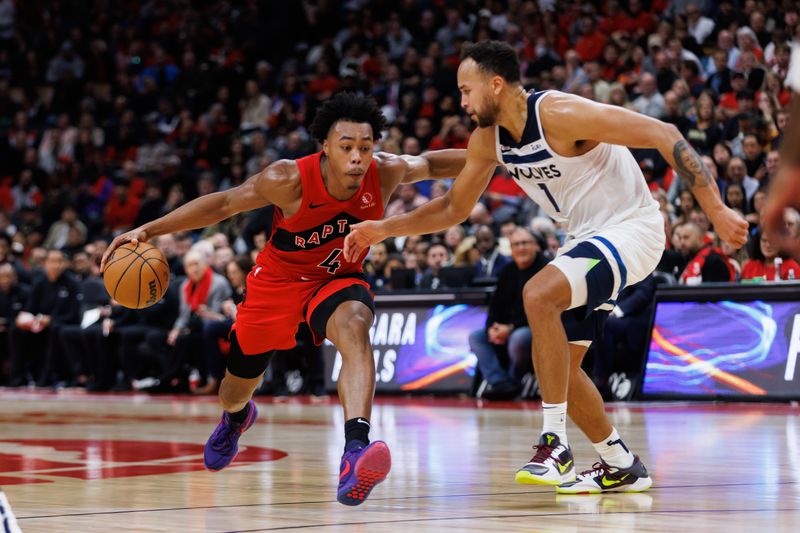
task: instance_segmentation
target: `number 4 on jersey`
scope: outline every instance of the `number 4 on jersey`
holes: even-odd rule
[[[328,274],[335,274],[338,269],[340,268],[341,264],[337,259],[343,250],[338,248],[335,248],[322,263],[317,266],[327,269]]]

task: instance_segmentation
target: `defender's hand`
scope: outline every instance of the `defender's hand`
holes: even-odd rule
[[[715,231],[721,239],[729,244],[735,249],[741,248],[748,241],[748,224],[744,218],[728,207],[726,206],[715,214],[711,220]]]
[[[350,226],[350,233],[345,237],[344,252],[344,257],[347,262],[355,262],[364,250],[368,249],[371,245],[384,240],[386,236],[383,231],[383,224],[378,221],[373,221],[369,220],[356,224]]]
[[[114,238],[105,252],[102,258],[100,268],[102,273],[104,270],[108,259],[115,249],[129,241],[135,245],[139,242],[146,242],[149,237],[148,236],[145,230],[140,227],[121,234]]]

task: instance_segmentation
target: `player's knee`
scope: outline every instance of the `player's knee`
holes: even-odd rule
[[[362,314],[357,313],[350,316],[350,318],[339,325],[340,333],[339,337],[355,344],[369,344],[369,331],[372,321]]]
[[[358,344],[369,343],[369,330],[372,324],[372,313],[358,308],[353,301],[351,308],[343,309],[342,312],[338,312],[332,317],[333,323],[333,334],[335,343],[338,345],[349,343],[354,343]]]
[[[561,313],[568,307],[554,290],[539,285],[535,283],[528,282],[524,287],[523,292],[523,298],[524,306],[527,316],[532,319],[543,314]]]

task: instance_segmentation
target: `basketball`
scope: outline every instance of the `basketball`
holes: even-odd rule
[[[116,248],[108,260],[103,275],[103,279],[105,287],[111,297],[125,307],[136,309],[147,308],[160,300],[168,287],[170,272],[166,259],[160,250],[151,244],[144,242],[139,242],[135,245],[129,242]]]

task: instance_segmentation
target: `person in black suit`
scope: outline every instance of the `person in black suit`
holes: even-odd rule
[[[56,379],[65,375],[65,362],[61,348],[60,333],[62,325],[79,323],[79,286],[66,270],[68,262],[64,252],[57,250],[48,250],[44,265],[44,276],[36,278],[25,306],[17,316],[11,332],[12,357],[14,361],[13,368],[12,386],[26,383],[30,376],[36,376],[38,386],[48,386],[56,383]]]
[[[25,305],[29,297],[30,287],[18,281],[15,267],[10,263],[1,263],[0,268],[0,383],[5,382],[5,378],[10,374],[10,368],[6,368],[11,362],[11,351],[9,334],[15,318]]]
[[[547,264],[548,260],[541,252],[541,244],[527,228],[519,227],[510,236],[512,259],[499,273],[498,282],[489,305],[486,326],[470,334],[469,343],[478,360],[478,367],[488,384],[480,397],[487,399],[512,399],[520,392],[519,380],[524,372],[531,367],[531,335],[523,304],[523,288],[528,281]],[[509,364],[504,364],[505,359],[510,359]]]
[[[655,300],[656,280],[652,274],[640,282],[626,288],[620,293],[615,306],[607,320],[601,337],[594,345],[595,355],[593,369],[593,379],[603,394],[608,394],[608,379],[616,367],[623,368],[627,371],[633,371],[641,368],[641,359],[644,353],[650,317]]]

